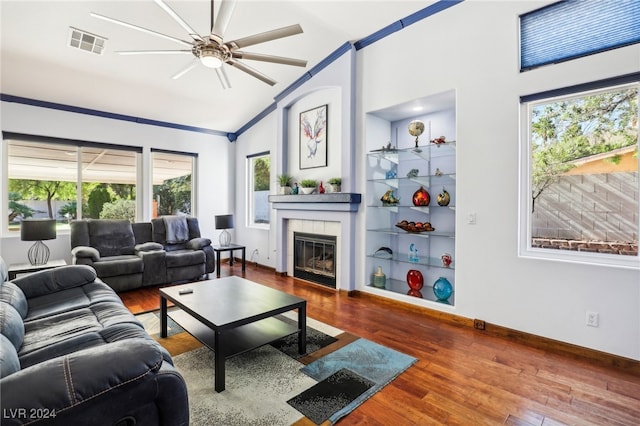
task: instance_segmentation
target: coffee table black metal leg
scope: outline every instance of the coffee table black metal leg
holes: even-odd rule
[[[246,268],[246,250],[244,246],[242,249],[242,271],[245,272]]]
[[[306,300],[298,309],[298,324],[300,329],[299,334],[298,346],[299,352],[302,355],[306,353]]]
[[[225,390],[225,359],[221,345],[221,334],[219,331],[215,331],[214,343],[215,347],[214,356],[214,382],[215,380],[214,387],[216,392],[221,392]]]
[[[216,274],[219,279],[221,275],[220,269],[221,267],[221,262],[220,255],[221,257],[221,252],[216,252]]]
[[[167,337],[167,299],[161,296],[160,301],[160,316],[161,324],[160,337],[165,338]]]

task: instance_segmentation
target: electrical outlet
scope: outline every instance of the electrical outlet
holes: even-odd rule
[[[478,330],[485,330],[486,325],[484,320],[474,319],[474,328]]]
[[[599,314],[596,312],[591,311],[587,311],[586,314],[586,325],[589,326],[594,327],[598,327],[599,325]]]
[[[469,213],[467,216],[467,223],[471,225],[475,225],[476,223],[476,213]]]

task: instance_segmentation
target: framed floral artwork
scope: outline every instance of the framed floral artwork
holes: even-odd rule
[[[300,137],[299,141],[300,169],[307,169],[327,166],[327,129],[328,121],[327,117],[328,105],[323,105],[300,113],[299,126],[299,131]]]

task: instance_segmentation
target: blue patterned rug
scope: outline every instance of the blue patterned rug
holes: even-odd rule
[[[312,388],[305,392],[302,398],[300,394],[287,402],[316,423],[320,424],[327,420],[332,424],[349,413],[415,363],[418,359],[365,339],[361,338],[305,366],[301,371],[320,382]],[[350,378],[342,378],[341,387],[345,389],[357,389],[362,391],[356,396],[352,390],[348,401],[342,400],[338,401],[325,391],[327,387],[323,382],[328,380],[335,381],[334,375],[338,374],[343,376],[346,369],[349,373]],[[315,392],[311,390],[317,388]]]

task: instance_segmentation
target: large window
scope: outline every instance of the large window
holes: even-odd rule
[[[557,96],[533,95],[523,101],[523,127],[521,215],[521,253],[526,255],[625,266],[638,266],[638,238],[640,223],[638,168],[638,109],[640,84],[636,82],[573,92],[567,90]]]
[[[78,218],[97,218],[128,219],[135,222],[137,211],[136,207],[138,166],[141,148],[125,147],[13,134],[4,134],[4,142],[7,150],[8,206],[8,221],[9,229],[19,229],[20,220],[27,218],[53,218],[59,222],[59,227],[64,227],[70,220]]]
[[[270,155],[268,151],[263,153],[255,154],[247,157],[247,163],[248,177],[247,175],[248,189],[247,194],[248,216],[247,218],[248,226],[262,227],[263,228],[268,227],[270,220],[270,207],[268,197],[270,190]]]
[[[157,150],[152,150],[153,200],[152,217],[180,214],[189,215],[195,215],[194,208],[194,202],[193,179],[196,154],[180,153]]]

